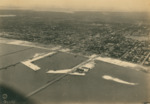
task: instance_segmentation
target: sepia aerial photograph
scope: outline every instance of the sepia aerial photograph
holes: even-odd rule
[[[150,0],[0,0],[0,104],[150,104]]]

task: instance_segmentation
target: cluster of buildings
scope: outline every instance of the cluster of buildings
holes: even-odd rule
[[[125,27],[124,26],[120,24],[120,27],[114,26],[113,25],[111,26],[110,24],[109,28],[105,27],[108,29],[107,32],[108,35],[105,34],[107,33],[101,34],[103,33],[100,34],[101,36],[97,36],[96,34],[96,38],[94,40],[94,45],[93,45],[89,42],[91,44],[87,44],[89,49],[88,50],[99,54],[103,56],[111,57],[134,63],[142,64],[143,63],[145,65],[150,66],[150,50],[148,40],[147,40],[149,32],[148,27],[144,26],[139,26],[133,25]],[[135,35],[140,37],[141,36],[147,37],[146,40],[142,41],[133,38],[127,37],[125,36],[128,35],[133,36]],[[101,39],[102,34],[103,35],[103,36]],[[113,28],[115,29],[112,29]],[[135,34],[136,33],[138,34]]]
[[[146,58],[150,51],[148,48],[147,50],[147,46],[146,43],[142,42],[137,42],[134,46],[125,53],[121,58],[123,60],[132,61],[130,62],[136,63],[140,63],[138,64],[142,63],[145,58]]]
[[[146,56],[144,62],[143,60],[143,65],[148,66],[150,66],[150,52],[147,56],[147,58]]]
[[[44,20],[38,21],[38,22],[35,20],[30,23],[29,21],[19,22],[18,20],[17,24],[14,20],[12,24],[10,21],[4,21],[6,22],[2,28],[1,26],[1,31],[4,32],[0,34],[1,37],[11,38],[24,40],[42,43],[47,44],[61,45],[61,46],[69,48],[77,52],[89,54],[98,54],[102,56],[105,56],[120,59],[125,61],[129,61],[135,63],[143,63],[143,60],[145,60],[145,65],[150,65],[150,63],[149,58],[147,58],[150,51],[149,49],[147,49],[148,45],[147,45],[146,41],[134,39],[134,36],[139,37],[139,36],[143,36],[144,37],[148,35],[150,31],[149,25],[129,23],[109,23],[94,21],[72,21],[68,22],[64,20],[65,21],[48,21],[48,22]]]

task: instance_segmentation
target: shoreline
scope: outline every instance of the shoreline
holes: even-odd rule
[[[44,49],[53,51],[60,50],[58,51],[69,53],[74,54],[76,53],[72,53],[70,49],[65,49],[60,46],[46,45],[43,44],[30,42],[22,40],[10,39],[0,37],[0,43],[7,44],[17,45],[22,46],[32,47]],[[100,56],[97,58],[95,59],[101,61],[105,62],[119,66],[123,67],[127,67],[138,71],[142,71],[148,73],[149,73],[150,67],[147,67],[142,65],[129,62],[120,60],[119,59],[115,59],[110,57],[104,57]],[[91,57],[89,56],[85,56],[87,55],[78,54],[85,57]]]

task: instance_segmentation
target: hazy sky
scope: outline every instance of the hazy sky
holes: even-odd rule
[[[71,10],[89,10],[112,11],[139,11],[137,12],[145,11],[149,11],[150,13],[150,0],[0,0],[0,6],[3,7],[14,7],[35,9],[48,10],[58,9]]]

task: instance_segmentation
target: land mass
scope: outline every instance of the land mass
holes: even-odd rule
[[[0,37],[23,40],[41,43],[45,44],[60,45],[63,47],[68,48],[72,50],[72,52],[86,54],[98,54],[102,56],[110,57],[122,60],[140,64],[150,66],[150,56],[149,54],[150,50],[149,46],[150,36],[150,23],[149,14],[144,12],[93,12],[83,11],[70,13],[58,12],[40,11],[18,10],[0,10]],[[139,39],[140,37],[144,37],[144,39]]]

